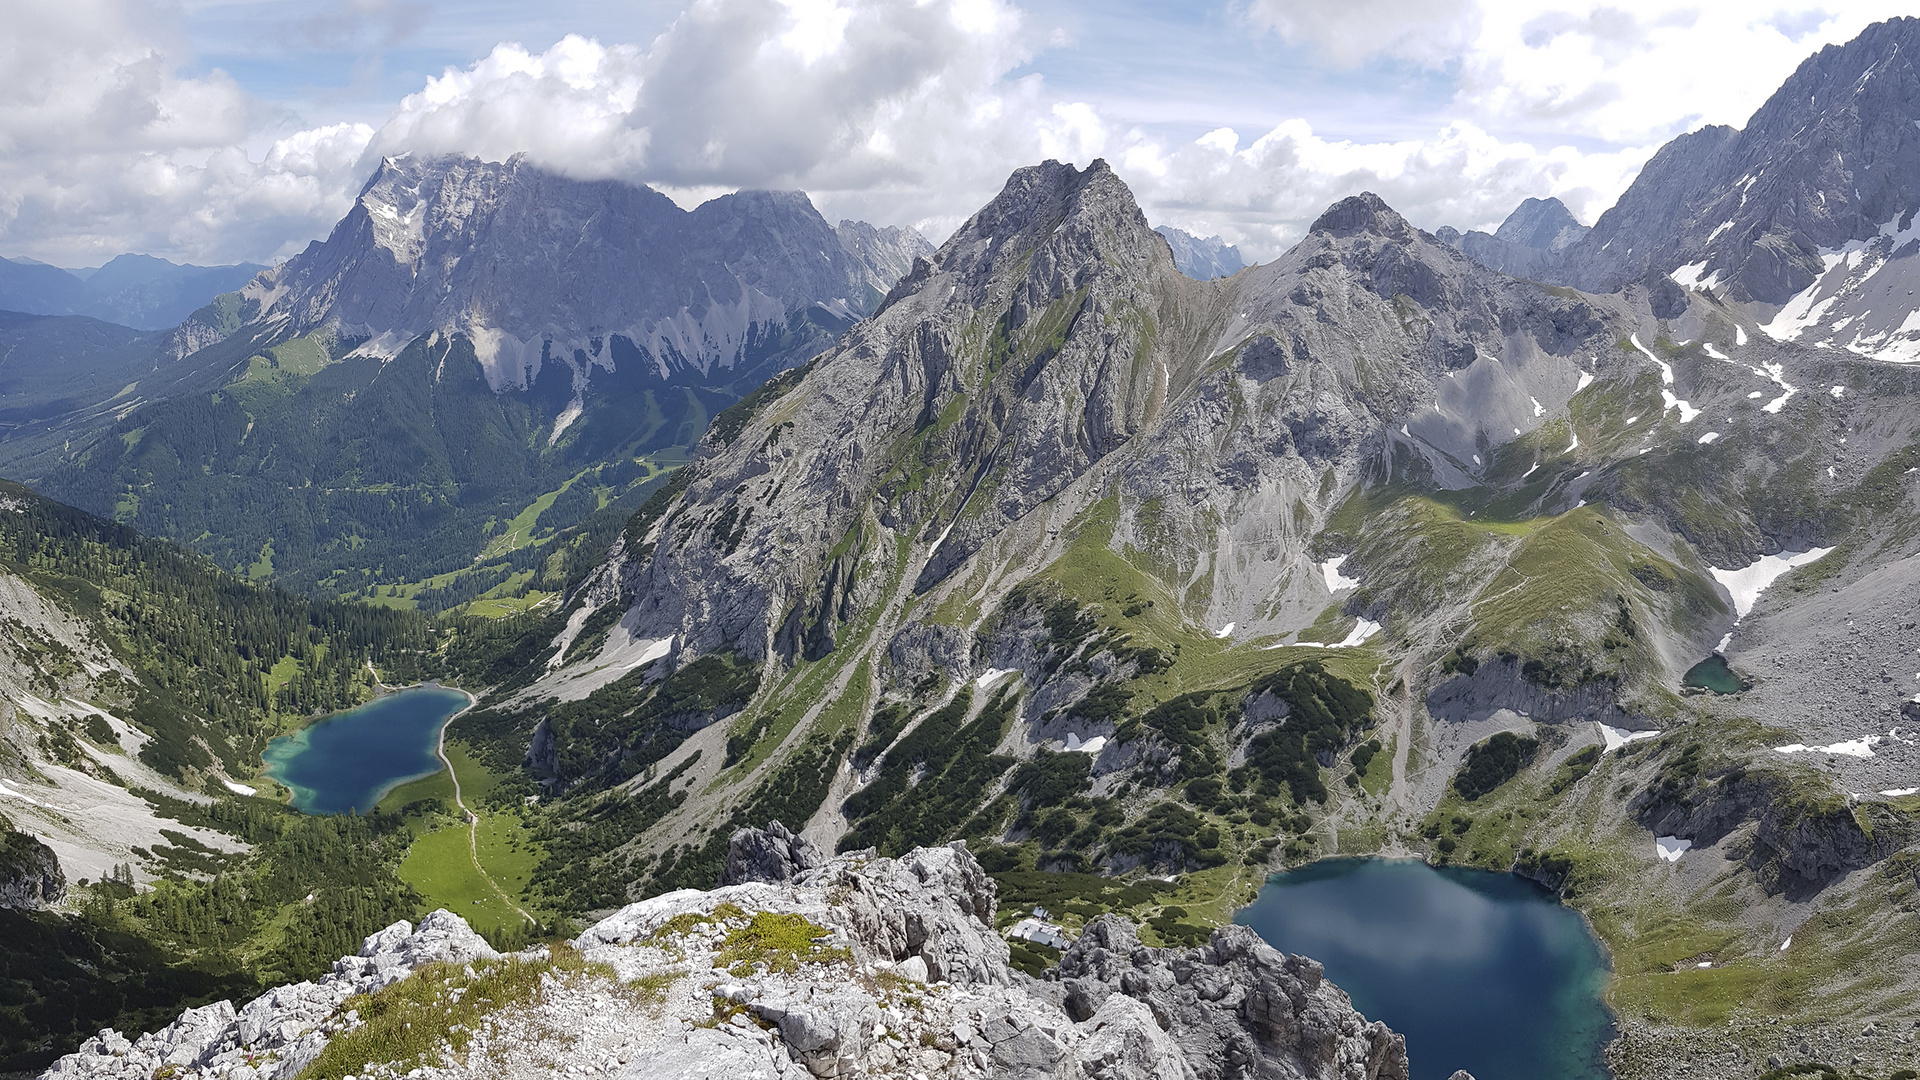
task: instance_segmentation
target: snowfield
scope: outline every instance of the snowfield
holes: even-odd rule
[[[1747,567],[1731,570],[1708,566],[1710,573],[1731,595],[1734,602],[1737,616],[1743,618],[1751,611],[1759,595],[1775,581],[1790,570],[1813,563],[1833,551],[1833,547],[1812,549],[1798,553],[1785,553],[1763,556]]]

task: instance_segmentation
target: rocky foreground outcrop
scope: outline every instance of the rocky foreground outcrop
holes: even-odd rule
[[[146,1080],[151,1077],[222,1077],[228,1080],[285,1080],[299,1075],[319,1055],[335,1032],[354,1026],[358,1018],[342,1008],[350,998],[375,993],[410,976],[417,969],[433,963],[458,964],[499,960],[501,956],[460,918],[443,909],[428,915],[417,929],[404,920],[366,938],[358,954],[334,961],[331,972],[318,980],[278,987],[237,1009],[227,1000],[186,1011],[170,1026],[132,1039],[107,1029],[52,1065],[43,1076]]]
[[[824,865],[825,857],[806,838],[795,835],[778,820],[769,823],[766,829],[741,828],[730,837],[728,853],[719,884],[725,886],[755,881],[773,883],[790,881],[801,873]]]
[[[781,883],[759,881],[671,893],[628,906],[563,945],[500,958],[448,911],[434,912],[416,931],[404,922],[384,930],[318,982],[280,988],[237,1011],[226,1001],[188,1012],[169,1028],[133,1040],[106,1031],[54,1065],[45,1077],[221,1077],[230,1080],[292,1080],[338,1039],[324,1070],[367,1077],[599,1076],[638,1080],[899,1076],[1138,1080],[1236,1078],[1294,1080],[1407,1080],[1404,1038],[1359,1015],[1313,960],[1277,953],[1242,926],[1221,928],[1202,948],[1146,949],[1123,919],[1098,919],[1045,980],[1010,970],[1007,943],[993,930],[994,884],[962,845],[918,849],[892,861],[861,853],[837,857]],[[490,1012],[462,1017],[417,1002],[455,1001],[509,964],[542,965],[520,999],[491,998]],[[383,1060],[346,1053],[391,1044],[381,1033],[401,1026],[415,1036],[447,1024],[423,1057]],[[435,963],[445,996],[377,993]],[[767,834],[747,829],[738,844],[764,849]]]
[[[66,880],[53,850],[32,835],[14,830],[0,818],[0,908],[29,909],[58,901],[65,894]]]

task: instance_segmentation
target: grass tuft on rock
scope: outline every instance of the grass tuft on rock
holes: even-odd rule
[[[809,921],[802,914],[755,912],[746,923],[729,931],[714,964],[742,977],[753,972],[755,965],[765,964],[770,971],[792,973],[803,963],[817,963],[837,958],[840,952],[821,942],[833,932]]]
[[[359,1023],[333,1037],[319,1057],[300,1074],[300,1080],[334,1080],[366,1073],[370,1065],[385,1064],[397,1072],[441,1065],[448,1054],[462,1054],[488,1019],[510,1008],[534,1003],[551,979],[596,977],[618,984],[617,974],[607,965],[589,963],[569,946],[553,945],[545,959],[507,958],[464,965],[434,964],[423,966],[401,981],[373,993],[347,999],[342,1014]],[[637,1005],[657,1002],[670,979],[651,979],[629,986]]]

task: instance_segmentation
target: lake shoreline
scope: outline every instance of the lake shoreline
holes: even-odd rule
[[[1461,1067],[1484,1080],[1503,1080],[1548,1075],[1611,1080],[1609,1052],[1623,1034],[1621,1021],[1605,999],[1615,977],[1610,951],[1585,915],[1524,874],[1455,865],[1437,866],[1416,855],[1330,857],[1267,876],[1255,901],[1234,911],[1233,923],[1250,927],[1277,950],[1314,957],[1368,1019],[1382,1021],[1407,1038],[1417,1080],[1439,1080]],[[1471,1002],[1444,988],[1474,986]]]
[[[395,788],[453,770],[444,750],[446,731],[453,721],[477,708],[479,699],[470,691],[432,679],[394,687],[379,682],[376,674],[375,684],[379,692],[357,705],[311,718],[288,734],[274,737],[260,755],[262,765],[257,778],[274,783],[281,794],[276,800],[310,815],[347,812],[371,813]],[[312,750],[311,734],[327,722],[365,710],[405,694],[423,691],[442,691],[460,696],[464,704],[435,721],[430,741],[422,748],[433,762],[410,774],[383,779],[363,808],[356,802],[345,808],[318,810],[310,808],[321,799],[321,792],[288,774],[291,763]],[[377,752],[372,760],[384,760]]]

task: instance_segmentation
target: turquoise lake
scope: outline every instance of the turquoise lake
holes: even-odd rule
[[[272,740],[262,755],[269,775],[292,791],[292,806],[310,815],[369,811],[396,785],[440,771],[442,765],[436,753],[440,729],[450,718],[468,705],[468,697],[457,691],[430,685],[392,692],[356,708],[323,717],[293,735]]]
[[[1608,973],[1604,955],[1580,916],[1534,884],[1507,874],[1429,866],[1414,860],[1333,859],[1269,878],[1255,903],[1235,916],[1277,949],[1313,957],[1367,1019],[1383,1021],[1406,1038],[1413,1080],[1444,1080],[1461,1068],[1479,1080],[1607,1080],[1600,1053],[1614,1032],[1601,996]]]
[[[1713,693],[1723,695],[1741,693],[1744,688],[1739,678],[1731,669],[1724,657],[1715,653],[1692,667],[1683,675],[1683,686],[1707,689]]]

